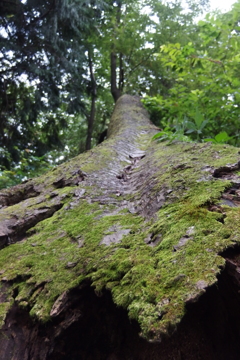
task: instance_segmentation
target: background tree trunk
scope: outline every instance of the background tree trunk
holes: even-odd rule
[[[123,92],[124,82],[124,73],[123,54],[119,53],[117,53],[116,48],[115,42],[117,41],[118,33],[118,29],[120,25],[122,9],[122,1],[120,0],[121,1],[117,1],[117,7],[116,20],[114,32],[114,40],[112,46],[112,50],[110,54],[110,58],[111,80],[110,79],[111,86],[111,91],[113,98],[115,102],[119,99]]]
[[[92,58],[90,51],[88,51],[89,68],[91,81],[91,102],[90,113],[87,120],[88,124],[87,134],[86,143],[86,150],[90,150],[91,148],[91,144],[93,129],[95,117],[96,107],[97,90],[97,86],[94,74]]]
[[[111,91],[113,98],[115,102],[119,99],[122,93],[121,90],[117,85],[117,55],[113,50],[110,55],[111,75]]]
[[[0,259],[0,314],[2,322],[0,341],[0,359],[8,360],[107,359],[207,359],[238,359],[240,347],[239,266],[239,240],[240,203],[239,149],[224,145],[187,143],[161,144],[151,140],[157,130],[150,122],[146,113],[137,97],[122,96],[117,102],[109,127],[108,139],[97,147],[52,170],[45,175],[1,192]]]

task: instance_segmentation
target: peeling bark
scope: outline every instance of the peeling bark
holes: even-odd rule
[[[117,102],[109,127],[108,140],[88,152],[77,157],[42,176],[15,187],[1,191],[0,228],[0,305],[2,324],[0,335],[0,360],[30,360],[105,359],[111,360],[138,359],[214,360],[239,359],[240,307],[239,246],[240,196],[239,149],[224,145],[176,143],[169,146],[150,141],[157,130],[150,122],[137,97],[123,96]]]

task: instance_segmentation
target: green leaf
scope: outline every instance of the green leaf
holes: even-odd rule
[[[167,133],[163,131],[160,132],[156,134],[152,137],[152,140],[155,140],[165,135]]]
[[[224,131],[222,132],[221,132],[214,137],[216,138],[214,138],[217,143],[224,143],[230,140],[231,139],[233,138],[231,137]]]

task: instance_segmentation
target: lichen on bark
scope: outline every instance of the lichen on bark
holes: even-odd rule
[[[62,165],[45,175],[9,190],[2,191],[0,196],[4,201],[0,212],[2,248],[0,252],[1,308],[1,317],[4,322],[8,310],[14,305],[27,310],[35,319],[46,323],[64,311],[70,292],[88,281],[99,296],[104,289],[110,290],[114,302],[128,311],[129,316],[140,323],[142,337],[155,341],[174,331],[184,315],[186,304],[197,301],[207,288],[217,282],[217,277],[225,265],[225,259],[221,256],[221,252],[240,243],[240,211],[237,192],[240,187],[239,164],[239,149],[224,145],[185,143],[176,142],[169,145],[152,141],[152,137],[157,131],[150,121],[138,98],[125,95],[118,100],[110,124],[108,138],[104,143]],[[232,198],[223,195],[234,187]]]

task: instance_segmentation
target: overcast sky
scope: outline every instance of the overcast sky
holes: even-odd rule
[[[227,11],[231,10],[231,8],[232,4],[236,2],[236,0],[210,0],[210,2],[212,9],[214,9],[218,8],[222,11]]]

